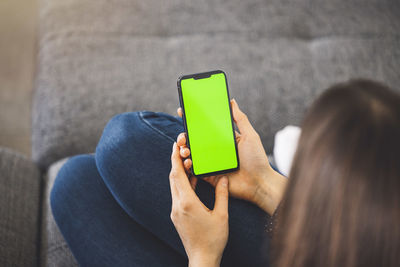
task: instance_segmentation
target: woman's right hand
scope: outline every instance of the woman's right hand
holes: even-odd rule
[[[229,192],[231,196],[252,202],[267,212],[272,215],[279,203],[284,193],[286,182],[286,178],[277,173],[270,167],[267,156],[264,149],[259,136],[249,121],[246,115],[240,110],[238,105],[234,99],[231,102],[233,117],[234,121],[238,127],[240,133],[236,132],[236,139],[238,147],[238,151],[240,164],[240,170],[227,174],[229,181]],[[182,132],[178,137],[178,145],[180,148],[182,158],[188,157],[190,152],[186,145],[186,136]],[[203,179],[215,186],[219,177],[212,176]],[[187,158],[184,162],[185,169],[189,170],[191,166],[191,160]],[[182,116],[182,111],[179,107],[177,115]]]

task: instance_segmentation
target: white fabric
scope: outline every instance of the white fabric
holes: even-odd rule
[[[296,126],[289,125],[284,128],[276,133],[275,136],[273,153],[275,162],[278,169],[283,175],[288,176],[290,172],[291,167],[293,158],[296,151],[299,138],[301,133],[301,129]]]

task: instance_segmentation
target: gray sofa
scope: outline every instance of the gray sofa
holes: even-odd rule
[[[308,105],[322,90],[333,83],[355,77],[365,77],[382,81],[394,88],[400,88],[400,2],[396,0],[334,0],[326,1],[296,0],[215,0],[211,1],[163,0],[96,0],[40,0],[40,29],[36,85],[33,98],[32,123],[32,160],[7,149],[0,149],[0,266],[73,266],[77,265],[54,222],[49,208],[48,197],[57,172],[67,157],[83,153],[92,153],[107,121],[115,114],[142,109],[175,113],[178,103],[176,80],[182,74],[218,69],[223,69],[227,73],[231,92],[257,129],[267,150],[271,152],[274,132],[288,124],[299,124]]]

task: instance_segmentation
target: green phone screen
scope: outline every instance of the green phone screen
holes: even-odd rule
[[[224,73],[220,72],[205,78],[198,79],[190,78],[182,78],[180,82],[183,106],[186,123],[186,127],[191,153],[193,171],[194,175],[199,175],[234,169],[238,167],[238,163],[237,156],[234,133],[232,122],[226,78]]]

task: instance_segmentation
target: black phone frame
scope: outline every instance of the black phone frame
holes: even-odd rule
[[[220,74],[220,73],[224,74],[225,78],[228,105],[230,110],[230,115],[232,128],[233,136],[235,147],[237,164],[237,168],[234,168],[196,175],[193,169],[193,164],[192,155],[189,156],[192,161],[191,173],[198,178],[203,178],[211,176],[224,174],[229,173],[236,171],[240,169],[238,150],[236,139],[236,135],[234,125],[232,107],[231,107],[229,91],[228,86],[227,76],[225,72],[221,70],[215,70],[211,71],[199,73],[180,76],[177,81],[177,86],[178,90],[180,107],[182,108],[182,119],[184,128],[186,135],[188,148],[190,149],[190,140],[188,132],[186,120],[185,111],[182,94],[181,81],[185,79],[190,79],[192,78],[196,80],[199,79],[208,78],[215,74]]]

